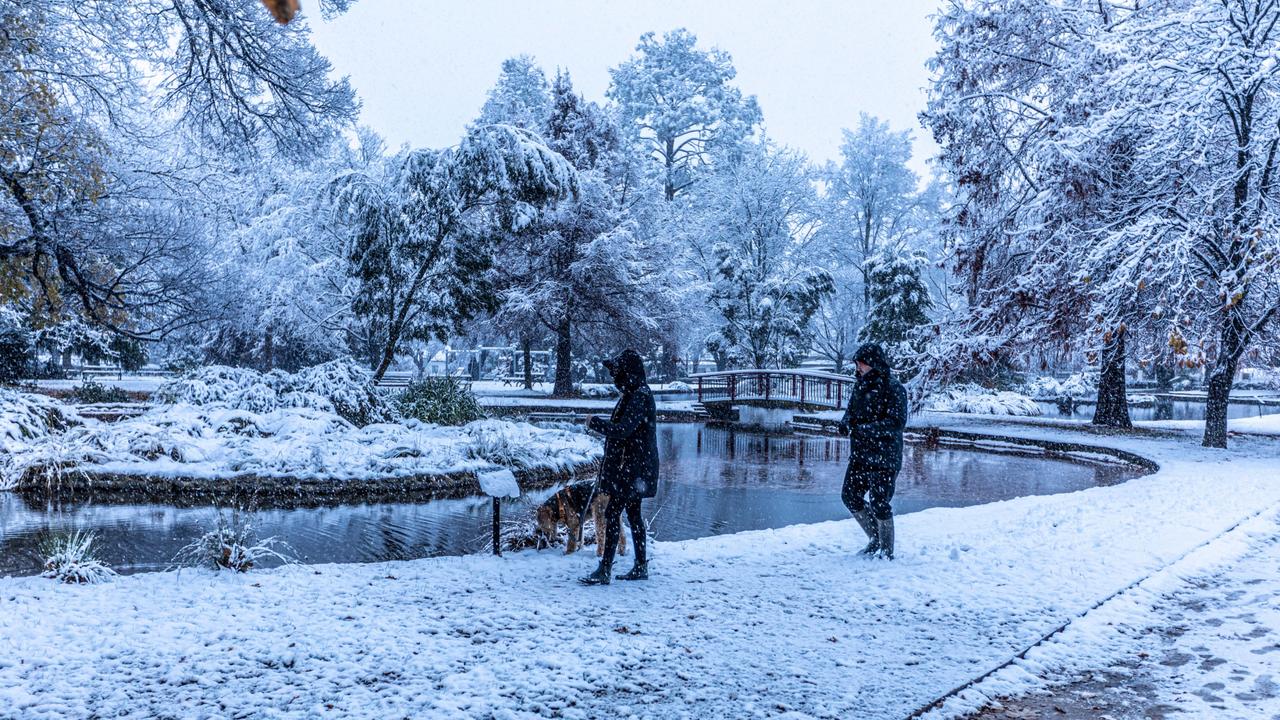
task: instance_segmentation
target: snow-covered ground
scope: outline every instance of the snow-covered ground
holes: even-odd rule
[[[852,520],[654,545],[651,581],[583,589],[573,581],[593,566],[593,556],[535,552],[364,565],[293,567],[238,576],[190,570],[124,577],[104,586],[65,586],[38,578],[0,579],[0,713],[15,717],[421,717],[464,718],[721,717],[899,718],[1004,662],[1106,598],[1216,540],[1243,519],[1273,515],[1280,506],[1280,442],[1262,437],[1235,437],[1228,452],[1201,449],[1194,434],[1175,431],[1139,438],[1098,437],[1042,425],[936,415],[955,427],[1116,445],[1159,461],[1159,473],[1115,486],[966,508],[932,509],[898,519],[899,558],[891,564],[855,558],[864,540]]]
[[[1114,720],[1173,716],[1238,720],[1275,717],[1280,711],[1280,643],[1280,577],[1274,572],[1280,561],[1280,514],[1268,512],[1249,520],[1111,600],[1008,667],[962,693],[950,703],[952,708],[986,701],[987,707],[976,718],[1110,718]]]
[[[153,392],[163,384],[173,378],[168,376],[137,376],[125,375],[119,378],[112,376],[96,376],[89,379],[42,379],[34,381],[38,388],[49,390],[70,390],[81,386],[89,380],[107,387],[114,387],[133,392]]]

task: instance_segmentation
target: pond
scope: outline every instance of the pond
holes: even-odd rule
[[[1131,421],[1168,420],[1204,420],[1206,403],[1198,400],[1157,399],[1154,403],[1139,405],[1131,405],[1129,409]],[[1229,419],[1261,416],[1267,414],[1280,413],[1280,404],[1273,400],[1266,402],[1260,402],[1253,400],[1234,400],[1228,403],[1227,415]],[[1044,417],[1072,417],[1076,419],[1089,419],[1093,417],[1095,407],[1092,401],[1075,405],[1072,413],[1062,413],[1056,403],[1037,401]]]
[[[654,537],[669,541],[849,517],[839,498],[849,442],[832,437],[772,436],[693,424],[664,424],[658,429],[662,470],[658,496],[644,504]],[[291,554],[304,563],[367,562],[478,552],[487,548],[491,511],[487,497],[414,503],[376,503],[245,511],[259,537],[278,536],[291,546]],[[179,507],[150,503],[96,503],[32,506],[14,493],[0,492],[0,575],[39,573],[41,542],[51,534],[78,528],[97,532],[100,558],[122,573],[165,569],[179,550],[218,524],[218,507]],[[1141,473],[1136,468],[949,448],[931,450],[909,444],[894,501],[895,512],[906,513],[937,506],[964,506],[1028,495],[1059,493],[1121,482]],[[536,493],[504,506],[504,520],[530,517],[536,504],[551,495],[554,489]]]

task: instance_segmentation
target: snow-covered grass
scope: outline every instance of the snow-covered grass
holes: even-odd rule
[[[957,429],[1111,445],[1154,459],[1161,471],[1126,483],[1055,496],[1027,497],[969,508],[937,508],[898,517],[898,559],[889,564],[856,559],[865,539],[851,520],[651,545],[651,580],[586,589],[575,582],[597,562],[593,553],[529,552],[371,564],[290,566],[256,572],[251,583],[235,573],[192,572],[133,574],[106,586],[62,586],[31,578],[0,579],[0,706],[18,717],[151,716],[348,717],[493,718],[692,717],[899,718],[1000,664],[1124,587],[1170,565],[1242,520],[1280,503],[1280,443],[1265,438],[1235,438],[1229,451],[1200,449],[1195,432],[1136,437],[1103,436],[987,416],[935,415],[921,419]]]
[[[282,408],[262,413],[214,404],[200,406],[178,405],[156,408],[142,415],[112,423],[87,420],[61,434],[38,437],[16,447],[7,455],[6,480],[10,485],[38,480],[35,475],[49,471],[214,479],[247,475],[330,480],[388,478],[484,470],[496,467],[567,469],[594,459],[600,454],[600,443],[584,433],[496,420],[483,420],[460,427],[444,427],[408,420],[398,423],[377,423],[358,428],[334,413],[312,408]]]
[[[1031,398],[1025,395],[1009,391],[995,391],[971,384],[964,384],[941,389],[927,396],[923,401],[923,409],[932,411],[993,415],[1036,416],[1042,414],[1039,405]]]
[[[109,581],[117,575],[114,571],[95,556],[93,548],[96,538],[95,533],[76,530],[67,534],[56,535],[48,539],[40,549],[45,557],[43,577],[57,580],[64,583],[85,584],[94,584]]]
[[[461,425],[483,418],[484,414],[475,397],[465,383],[453,377],[439,376],[425,378],[410,384],[397,398],[398,411],[402,417],[410,417],[425,422],[447,425]]]
[[[288,545],[275,537],[257,538],[249,521],[241,514],[233,511],[229,520],[223,513],[219,512],[217,526],[179,551],[174,559],[175,564],[197,567],[210,567],[215,570],[227,569],[237,572],[246,572],[265,558],[274,558],[284,564],[293,562]]]
[[[290,408],[306,408],[334,412],[357,426],[394,420],[397,416],[392,400],[372,383],[372,375],[368,370],[347,361],[332,361],[290,374],[277,369],[263,374],[250,369],[214,365],[197,368],[160,386],[153,395],[153,401],[163,404],[213,405],[261,413]]]
[[[0,490],[11,489],[29,465],[16,459],[22,453],[31,461],[39,460],[45,471],[44,481],[58,482],[64,469],[60,463],[61,455],[59,442],[60,434],[81,421],[70,408],[47,396],[26,393],[0,388]],[[42,446],[43,451],[32,452],[32,445]]]

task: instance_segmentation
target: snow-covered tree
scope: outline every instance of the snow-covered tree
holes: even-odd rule
[[[637,225],[622,202],[622,147],[614,119],[606,110],[577,96],[567,73],[559,72],[553,82],[548,109],[537,128],[549,147],[565,157],[579,171],[580,195],[542,210],[533,221],[508,235],[501,251],[504,261],[499,269],[502,303],[497,319],[525,340],[534,332],[534,322],[555,341],[555,395],[572,393],[574,355],[583,337],[596,340],[613,339],[643,347],[657,330],[659,319],[673,312],[669,296],[674,284],[670,255],[653,246],[650,237],[637,233]]]
[[[314,144],[354,117],[356,106],[347,82],[328,78],[329,64],[311,47],[305,22],[278,27],[253,0],[7,0],[0,2],[0,262],[26,309],[56,323],[75,315],[133,337],[154,338],[202,319],[204,286],[196,273],[202,265],[202,184],[209,175],[210,152],[308,154]],[[348,2],[329,3],[336,10]]]
[[[928,259],[921,253],[883,253],[868,259],[865,271],[870,291],[871,311],[859,334],[860,342],[877,342],[888,352],[896,367],[906,379],[915,375],[916,359],[922,349],[923,341],[919,331],[930,323],[929,312],[933,305],[923,275],[928,265]]]
[[[359,316],[371,319],[386,332],[374,376],[381,379],[403,341],[445,337],[461,331],[461,322],[495,306],[491,270],[496,237],[503,231],[517,230],[536,220],[540,208],[578,192],[578,175],[571,164],[528,131],[506,125],[489,125],[472,129],[458,147],[440,150],[414,150],[401,153],[373,172],[346,172],[334,180],[330,189],[335,219],[347,233],[350,268],[358,283],[352,309]]]
[[[967,330],[984,338],[989,348],[1085,335],[1086,348],[1110,368],[1099,387],[1101,404],[1108,378],[1124,378],[1115,368],[1131,350],[1147,362],[1174,350],[1184,364],[1210,366],[1205,445],[1225,446],[1227,402],[1235,369],[1246,351],[1266,349],[1280,306],[1274,172],[1280,138],[1274,57],[1280,8],[1264,1],[1162,0],[1132,5],[1007,2],[956,3],[939,18],[939,78],[927,117],[944,148],[943,159],[964,190],[965,202],[956,219],[962,268],[967,271],[975,315],[990,319],[990,334],[971,322]],[[1135,349],[1126,345],[1127,337],[1161,338]],[[1109,392],[1114,406],[1124,390]]]
[[[499,79],[489,91],[474,126],[503,123],[538,133],[543,131],[546,120],[551,111],[551,93],[545,74],[534,58],[528,55],[520,55],[503,61]]]
[[[833,275],[835,290],[827,296],[815,317],[815,349],[841,370],[856,349],[858,334],[871,309],[871,288],[866,274],[869,260],[880,253],[897,254],[906,250],[930,252],[937,241],[941,190],[936,183],[920,190],[918,177],[906,166],[911,157],[911,136],[909,131],[892,132],[887,123],[863,113],[855,130],[844,130],[840,163],[831,163],[820,173],[825,187],[821,209],[822,222],[817,241]]]
[[[1064,134],[1066,126],[1095,114],[1102,101],[1096,78],[1109,67],[1095,50],[1095,36],[1108,33],[1110,5],[1062,5],[1035,0],[996,0],[950,4],[936,19],[940,50],[931,65],[937,73],[924,119],[942,148],[940,164],[956,184],[956,198],[945,229],[949,258],[965,292],[962,305],[941,324],[924,369],[933,381],[973,374],[980,368],[1006,369],[1036,351],[1087,352],[1096,358],[1124,321],[1115,314],[1090,314],[1099,287],[1078,281],[1083,277],[1108,275],[1116,258],[1090,253],[1097,229],[1118,220],[1117,195],[1127,182],[1123,155],[1109,144]],[[1109,412],[1098,417],[1109,424],[1125,425],[1128,419]],[[1111,342],[1108,358],[1123,364],[1124,354]],[[1101,382],[1098,396],[1115,397],[1114,389]]]
[[[717,328],[706,343],[720,365],[749,365],[756,368],[790,366],[803,358],[811,345],[811,320],[824,296],[832,291],[831,274],[819,265],[811,243],[819,221],[813,175],[804,157],[796,152],[763,145],[748,148],[742,160],[730,168],[722,168],[708,183],[707,191],[720,199],[717,205],[701,215],[702,224],[692,230],[708,238],[712,249],[704,258],[704,270],[711,280],[710,302],[717,309]]]
[[[612,83],[607,95],[617,106],[625,131],[659,162],[664,195],[670,201],[694,183],[703,169],[713,165],[717,157],[733,156],[761,122],[761,112],[754,96],[746,96],[731,83],[736,74],[730,55],[720,49],[699,50],[695,34],[681,28],[664,34],[660,39],[652,32],[642,35],[636,49],[636,55],[611,71]]]

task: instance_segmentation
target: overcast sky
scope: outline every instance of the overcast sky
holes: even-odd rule
[[[697,35],[701,46],[720,48],[732,54],[742,91],[758,96],[768,133],[775,141],[798,148],[817,161],[837,158],[842,129],[855,127],[860,111],[888,120],[894,129],[912,129],[916,142],[912,168],[923,175],[936,146],[915,117],[925,104],[924,86],[929,76],[924,64],[935,50],[930,19],[940,0],[794,0],[790,2],[743,0],[524,0],[468,0],[462,3],[421,0],[360,0],[348,13],[331,22],[313,19],[315,42],[340,74],[348,74],[363,103],[361,121],[381,133],[391,145],[444,146],[456,143],[478,111],[505,58],[522,53],[532,54],[551,76],[557,66],[569,70],[578,90],[590,99],[603,100],[611,68],[631,55],[641,33],[686,27]],[[304,9],[312,8],[317,0],[303,0]]]

